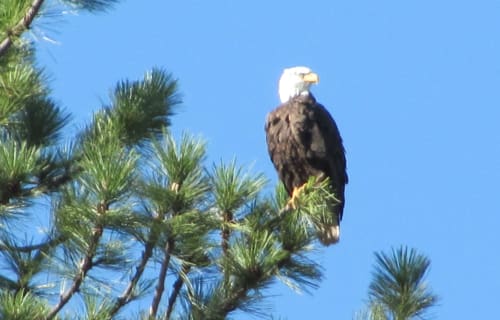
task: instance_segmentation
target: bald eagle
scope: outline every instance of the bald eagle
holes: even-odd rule
[[[306,67],[295,67],[285,69],[279,81],[279,96],[282,103],[267,115],[265,127],[267,144],[270,157],[287,192],[293,201],[301,187],[312,177],[320,179],[328,178],[331,190],[339,202],[329,206],[332,215],[333,221],[321,226],[317,231],[319,240],[326,246],[338,242],[340,234],[340,222],[342,218],[344,205],[344,189],[348,181],[345,152],[340,134],[335,121],[325,107],[318,103],[310,91],[310,86],[319,82],[319,76]]]

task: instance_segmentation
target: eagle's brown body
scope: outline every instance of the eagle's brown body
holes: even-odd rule
[[[293,97],[268,114],[265,129],[269,154],[281,180],[290,196],[295,188],[302,186],[312,176],[323,178],[328,177],[333,192],[340,203],[333,208],[339,222],[342,217],[344,205],[344,191],[348,178],[346,171],[346,163],[345,152],[340,134],[336,124],[329,112],[310,94]]]

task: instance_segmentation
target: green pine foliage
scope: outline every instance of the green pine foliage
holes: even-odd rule
[[[391,254],[382,253],[375,253],[376,263],[372,281],[369,288],[369,292],[370,300],[383,308],[386,312],[390,314],[391,319],[399,320],[403,320],[415,318],[423,318],[428,309],[437,304],[438,298],[431,290],[425,280],[430,264],[430,260],[424,255],[420,254],[414,249],[410,249],[406,247],[401,247],[392,250]]]
[[[110,9],[116,3],[120,1],[118,0],[63,0],[62,2],[77,8],[77,9],[81,9],[86,10],[92,12],[104,11]]]
[[[357,315],[356,319],[365,320],[398,320],[425,319],[429,318],[429,312],[432,307],[435,307],[439,300],[438,296],[433,292],[425,280],[429,270],[430,265],[430,261],[427,257],[416,250],[405,246],[401,246],[390,253],[380,252],[375,253],[376,259],[368,294],[369,298],[369,303],[367,308]]]
[[[0,25],[2,38],[10,33],[12,33],[12,29],[22,18],[26,13],[27,9],[29,8],[33,1],[31,0],[6,0],[2,1],[2,5],[0,5]]]
[[[233,161],[208,164],[206,145],[203,140],[186,133],[176,139],[169,130],[173,116],[181,102],[177,80],[166,69],[154,68],[141,79],[120,81],[113,89],[109,100],[75,136],[61,141],[72,116],[51,95],[46,73],[34,64],[32,45],[21,34],[43,15],[48,3],[94,12],[109,9],[117,0],[16,1],[7,0],[0,3],[0,319],[225,319],[238,310],[265,317],[270,313],[263,301],[274,283],[281,281],[294,290],[309,292],[320,285],[323,270],[314,259],[318,246],[316,231],[321,224],[330,221],[328,206],[337,201],[328,189],[328,182],[309,181],[293,210],[287,203],[288,197],[281,184],[272,195],[264,191],[269,182],[263,175],[250,172]]]
[[[43,319],[45,314],[48,312],[48,307],[43,299],[31,293],[21,290],[17,292],[7,291],[2,291],[0,294],[0,318],[3,319],[15,320],[38,319]]]

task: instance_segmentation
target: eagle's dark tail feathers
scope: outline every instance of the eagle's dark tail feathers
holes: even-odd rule
[[[330,211],[331,216],[326,219],[328,221],[322,221],[322,223],[316,225],[316,230],[319,241],[324,245],[327,246],[338,243],[340,239],[340,223],[338,214],[335,209]]]
[[[336,244],[340,239],[340,222],[343,209],[343,201],[337,197],[337,190],[329,183],[329,179],[321,176],[318,179],[320,185],[326,186],[326,188],[322,189],[322,202],[320,206],[323,209],[315,226],[316,231],[319,241],[325,246]]]

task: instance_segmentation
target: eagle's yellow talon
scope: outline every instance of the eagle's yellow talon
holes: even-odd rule
[[[306,184],[302,185],[302,186],[294,188],[292,192],[292,196],[291,197],[287,203],[287,207],[292,208],[290,209],[296,210],[298,206],[298,199],[301,193],[302,193],[304,189]]]

